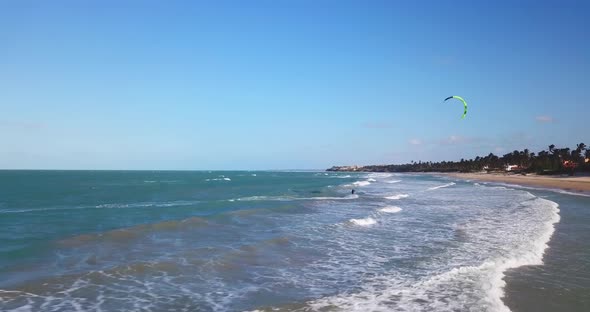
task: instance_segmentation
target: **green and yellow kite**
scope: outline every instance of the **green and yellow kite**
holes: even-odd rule
[[[449,96],[451,97],[447,97],[444,101],[446,101],[453,98],[462,101],[464,105],[464,112],[461,118],[464,119],[467,113],[467,104],[465,100],[462,97],[458,96]]]

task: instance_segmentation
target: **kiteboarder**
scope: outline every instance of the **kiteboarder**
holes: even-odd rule
[[[353,194],[355,194],[355,190],[353,188],[351,192]]]

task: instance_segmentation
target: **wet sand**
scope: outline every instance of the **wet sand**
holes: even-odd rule
[[[499,174],[477,173],[452,173],[446,175],[450,176],[465,179],[494,182],[506,183],[557,189],[581,192],[590,192],[590,176],[560,176],[518,175]]]

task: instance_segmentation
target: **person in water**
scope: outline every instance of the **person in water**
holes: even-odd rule
[[[355,190],[353,188],[351,193],[354,194],[355,194]]]

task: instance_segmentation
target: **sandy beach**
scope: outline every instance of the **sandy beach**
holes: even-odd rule
[[[447,175],[459,178],[483,181],[507,183],[548,188],[560,189],[572,191],[585,192],[590,192],[590,176],[550,176],[528,175],[527,176],[519,175],[491,174],[485,173],[452,173]]]

